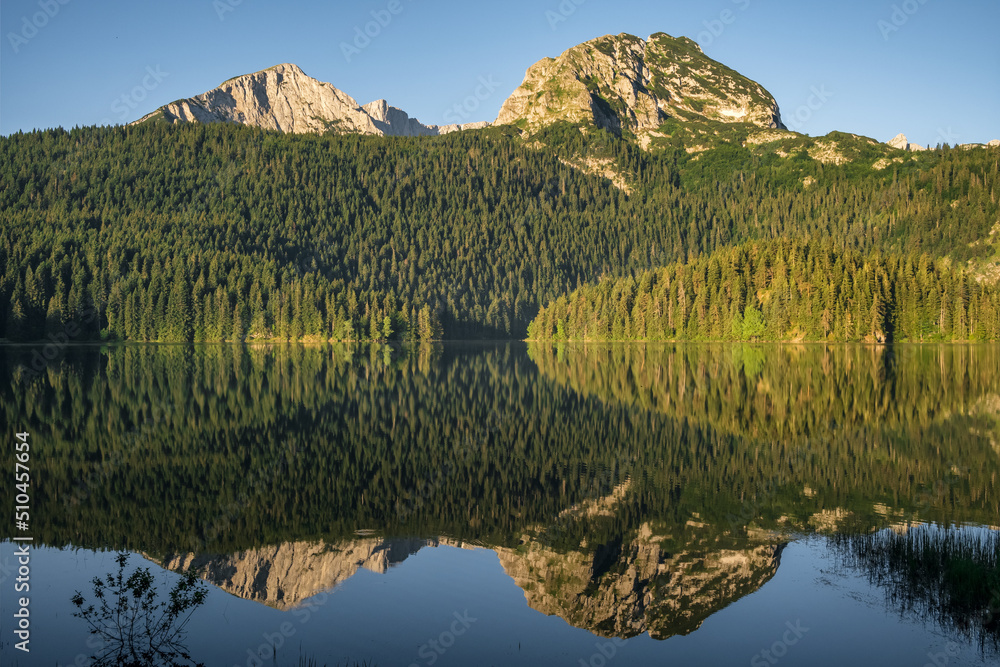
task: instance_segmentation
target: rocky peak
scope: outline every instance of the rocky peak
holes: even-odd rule
[[[234,122],[289,133],[322,133],[330,130],[343,133],[397,136],[419,136],[443,134],[453,131],[483,127],[489,123],[443,126],[425,125],[381,99],[362,106],[353,98],[330,84],[310,77],[294,64],[286,63],[263,70],[229,79],[216,88],[195,97],[179,100],[163,106],[135,122],[162,119],[172,123],[189,122]]]
[[[594,551],[574,550],[562,553],[531,539],[524,540],[518,549],[497,549],[500,562],[506,572],[524,592],[527,605],[544,614],[559,616],[575,627],[586,629],[600,636],[629,638],[645,633],[656,639],[689,634],[700,627],[709,616],[739,599],[757,590],[773,577],[779,567],[783,544],[747,544],[740,548],[721,549],[714,545],[693,543],[690,550],[669,551],[659,543],[664,537],[655,535],[647,524],[631,540],[597,547]],[[617,559],[608,564],[608,554],[617,554]]]
[[[364,105],[362,108],[371,118],[376,127],[385,135],[394,136],[422,136],[436,134],[429,126],[425,126],[415,119],[409,117],[405,112],[398,108],[389,105],[386,100],[382,99]]]
[[[464,124],[434,125],[424,125],[414,118],[409,117],[406,112],[396,107],[389,105],[386,100],[380,99],[365,105],[361,108],[372,118],[375,125],[385,136],[435,136],[468,129],[478,129],[489,126],[490,122],[476,122]]]
[[[902,132],[886,143],[888,145],[901,150],[908,151],[922,151],[927,150],[926,148],[917,144],[909,143],[907,137]]]
[[[697,534],[698,526],[688,537],[685,549],[665,549],[665,536],[657,535],[647,523],[632,534],[606,544],[584,545],[566,551],[553,549],[544,537],[545,528],[522,535],[517,547],[475,545],[444,537],[424,539],[385,539],[374,536],[335,542],[292,542],[255,548],[232,554],[177,553],[149,559],[167,569],[181,572],[194,568],[205,579],[231,594],[282,610],[291,610],[313,596],[332,589],[363,568],[382,574],[424,547],[493,548],[504,570],[524,592],[527,604],[543,614],[560,616],[569,623],[602,636],[630,637],[645,633],[659,639],[692,632],[710,615],[762,586],[777,572],[784,543],[752,540],[722,548]],[[559,521],[571,516],[585,520],[609,516],[627,487],[619,487],[609,496],[567,510]]]
[[[556,58],[544,58],[528,69],[523,82],[503,105],[496,123],[517,125],[530,131],[560,120],[576,123],[590,123],[617,133],[637,134],[653,131],[669,118],[747,123],[765,128],[784,129],[777,104],[772,96],[758,84],[706,56],[693,40],[657,33],[646,40],[627,34],[600,37],[569,49]]]

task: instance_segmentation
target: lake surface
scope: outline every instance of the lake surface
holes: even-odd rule
[[[94,601],[93,577],[117,572],[116,553],[129,552],[125,573],[148,567],[162,596],[193,566],[208,583],[208,596],[193,612],[182,643],[193,659],[209,665],[298,665],[302,656],[322,664],[433,665],[991,665],[1000,661],[1000,346],[706,346],[455,344],[419,346],[153,346],[52,348],[0,347],[0,418],[6,437],[31,433],[31,530],[4,534],[31,538],[31,654],[17,650],[10,620],[17,607],[15,542],[0,542],[0,662],[5,665],[83,665],[99,649],[71,601],[75,591]],[[3,475],[4,499],[14,505],[13,475]]]

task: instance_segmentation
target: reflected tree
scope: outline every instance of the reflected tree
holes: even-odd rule
[[[915,614],[921,618],[932,619],[947,631],[956,631],[977,641],[985,653],[996,656],[1000,653],[1000,563],[1000,531],[979,528],[943,528],[932,525],[922,525],[903,530],[888,529],[866,534],[838,534],[831,538],[845,563],[862,571],[872,583],[884,588],[889,606],[898,609],[901,614]]]
[[[78,610],[73,615],[87,622],[91,634],[99,638],[98,652],[90,658],[97,667],[185,667],[194,664],[183,642],[187,625],[194,611],[203,604],[207,593],[207,587],[191,570],[175,583],[165,599],[161,598],[149,568],[138,568],[126,575],[129,553],[121,552],[116,557],[117,571],[92,579],[94,603],[89,603],[78,590],[71,600]]]

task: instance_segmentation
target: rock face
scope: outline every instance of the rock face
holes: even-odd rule
[[[909,143],[904,133],[900,133],[890,141],[886,142],[888,145],[901,150],[914,152],[915,151],[924,151],[928,149],[917,144]]]
[[[718,544],[718,533],[699,521],[688,521],[679,540],[657,534],[648,523],[600,545],[582,543],[566,549],[553,548],[549,535],[559,536],[568,523],[614,520],[618,504],[628,493],[632,482],[626,481],[613,488],[608,495],[589,499],[561,511],[553,525],[532,527],[522,535],[517,546],[485,547],[448,538],[386,540],[373,536],[333,543],[296,542],[258,548],[230,555],[176,554],[154,561],[168,569],[182,572],[194,566],[211,583],[237,596],[287,610],[353,576],[360,567],[381,573],[425,547],[492,548],[507,575],[523,590],[528,606],[547,615],[558,615],[572,625],[605,637],[627,638],[646,633],[657,639],[694,632],[707,617],[763,586],[777,571],[784,542],[763,534],[727,540],[725,547]]]
[[[706,56],[693,40],[656,33],[646,40],[627,34],[600,37],[571,48],[556,58],[544,58],[528,69],[524,81],[504,103],[496,120],[496,124],[514,124],[531,131],[560,120],[576,123],[591,123],[614,132],[638,134],[655,130],[668,118],[747,123],[765,128],[785,129],[776,101],[763,87]]]
[[[489,123],[443,126],[425,125],[382,99],[362,106],[354,99],[332,85],[310,77],[294,64],[281,64],[268,69],[230,79],[218,87],[195,97],[179,100],[165,105],[135,123],[161,118],[171,123],[190,122],[234,122],[289,133],[320,133],[331,131],[343,133],[396,136],[428,136],[485,126]]]
[[[706,618],[739,599],[757,590],[773,577],[779,565],[783,545],[766,544],[739,549],[715,549],[692,544],[692,548],[676,552],[666,551],[648,526],[643,526],[635,537],[627,543],[602,545],[592,552],[574,551],[560,553],[532,540],[517,549],[497,549],[503,568],[524,592],[528,605],[541,613],[559,616],[575,627],[582,628],[601,636],[628,638],[645,633],[656,639],[688,634],[698,629]]]
[[[528,605],[543,614],[560,616],[574,626],[602,636],[627,638],[646,633],[657,639],[693,632],[711,615],[744,596],[756,591],[776,573],[784,544],[752,542],[741,548],[719,548],[694,536],[683,550],[667,550],[647,524],[626,540],[565,551],[552,548],[536,535],[525,535],[517,548],[493,547],[504,570],[524,592]],[[206,580],[234,595],[286,611],[352,577],[360,567],[381,573],[425,547],[484,548],[445,538],[392,540],[370,537],[332,544],[297,542],[258,548],[228,555],[176,554],[153,561],[176,572],[195,566]],[[607,507],[596,505],[582,509],[581,516],[602,517]]]
[[[1000,147],[1000,140],[991,140],[984,144],[980,143],[970,143],[960,144],[959,148],[967,149],[982,148],[993,148]]]
[[[382,134],[389,136],[431,136],[447,134],[451,132],[488,127],[490,123],[485,121],[462,124],[452,124],[440,126],[434,125],[424,125],[414,118],[410,118],[403,110],[391,106],[384,100],[378,100],[363,106],[364,111],[371,117],[375,125]]]
[[[505,571],[523,591],[529,607],[544,614],[560,616],[572,625],[605,637],[633,637],[647,632],[657,640],[694,631],[712,614],[763,586],[777,572],[783,544],[747,545],[746,549],[714,549],[710,546],[691,544],[691,549],[668,553],[649,527],[644,525],[630,541],[565,552],[553,549],[533,537],[524,537],[519,548],[494,547]],[[332,544],[321,542],[292,542],[225,555],[177,554],[154,560],[161,567],[180,572],[192,567],[200,570],[204,579],[233,595],[286,611],[352,577],[361,568],[382,573],[423,548],[447,545],[462,548],[483,548],[444,538],[424,540],[384,540],[373,537]]]
[[[184,571],[191,567],[202,570],[203,578],[234,595],[282,610],[292,609],[303,601],[348,579],[361,567],[380,573],[401,562],[429,543],[423,540],[402,540],[384,541],[378,538],[367,538],[337,544],[297,542],[259,548],[229,555],[175,554],[154,562],[170,570]]]

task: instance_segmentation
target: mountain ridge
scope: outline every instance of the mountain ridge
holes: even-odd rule
[[[283,63],[259,71],[230,78],[215,88],[194,97],[180,99],[162,106],[130,124],[133,125],[158,119],[172,123],[189,122],[232,122],[288,133],[322,133],[330,131],[367,135],[398,136],[434,136],[464,129],[485,127],[486,123],[454,124],[442,126],[424,124],[383,99],[361,105],[352,97],[331,84],[311,77],[295,64]]]
[[[478,129],[491,125],[514,125],[531,133],[560,120],[590,124],[630,138],[640,134],[653,134],[668,119],[746,123],[764,129],[786,130],[776,101],[762,86],[704,54],[695,42],[685,37],[676,38],[659,31],[645,40],[626,33],[598,37],[568,49],[555,58],[543,58],[527,69],[524,80],[503,103],[496,120],[438,126],[426,125],[381,98],[363,105],[333,84],[314,79],[293,63],[283,63],[255,72],[233,77],[205,93],[165,104],[131,124],[160,119],[170,122],[233,122],[289,133],[344,133],[390,136],[434,136],[467,129]]]
[[[434,136],[495,125],[511,125],[527,136],[562,120],[584,128],[594,127],[634,141],[644,149],[680,141],[688,152],[699,152],[723,143],[738,143],[747,147],[765,145],[762,150],[784,157],[790,153],[788,143],[808,144],[811,138],[785,127],[776,98],[760,84],[706,55],[694,40],[657,31],[645,39],[626,33],[598,37],[569,48],[555,57],[544,57],[527,68],[522,83],[505,99],[495,120],[441,125],[425,124],[382,98],[363,104],[332,84],[311,77],[295,64],[285,63],[230,78],[207,92],[165,104],[129,124],[134,125],[158,119],[171,123],[196,122],[232,122],[288,133],[333,133],[384,136]],[[799,145],[822,162],[849,162],[839,142],[827,134],[822,145]],[[877,142],[887,151],[917,152],[927,150],[901,134],[885,142]],[[969,149],[980,144],[964,144]]]

